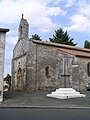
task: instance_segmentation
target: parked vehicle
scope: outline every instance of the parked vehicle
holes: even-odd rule
[[[90,89],[90,84],[89,82],[86,86],[87,91],[89,91]]]
[[[8,91],[9,87],[9,84],[6,83],[6,81],[4,81],[3,91],[5,92]]]

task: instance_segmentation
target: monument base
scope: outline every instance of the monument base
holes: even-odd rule
[[[55,89],[57,90],[51,93],[52,94],[47,94],[47,97],[51,97],[59,99],[63,99],[72,98],[85,97],[87,96],[83,94],[80,94],[80,92],[78,92],[74,89],[70,88],[58,88],[60,89]]]

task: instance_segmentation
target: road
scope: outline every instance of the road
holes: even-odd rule
[[[10,109],[6,108],[0,108],[0,120],[90,120],[90,109],[34,109],[30,108],[32,109],[28,108],[8,108]]]

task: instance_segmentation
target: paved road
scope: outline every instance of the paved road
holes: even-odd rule
[[[8,109],[2,108],[4,109],[0,109],[0,120],[90,120],[90,109],[86,110],[87,109],[81,110],[83,109],[33,109],[27,108],[29,109],[25,108],[24,109],[18,108],[20,109],[12,108],[10,109],[6,108]]]

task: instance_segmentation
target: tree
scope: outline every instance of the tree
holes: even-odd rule
[[[42,39],[40,38],[42,37],[36,34],[34,34],[33,36],[32,34],[32,39],[39,40],[41,41]]]
[[[74,39],[69,37],[68,33],[67,32],[67,31],[64,32],[62,28],[58,28],[60,29],[55,30],[55,35],[53,35],[53,38],[49,38],[50,42],[53,42],[63,44],[70,45],[74,46],[78,44],[73,43],[73,41]]]
[[[90,50],[90,42],[86,40],[85,39],[84,48],[89,48]]]

